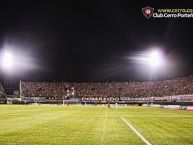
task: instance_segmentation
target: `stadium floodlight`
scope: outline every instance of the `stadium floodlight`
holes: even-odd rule
[[[3,74],[3,71],[7,76],[7,74],[12,75],[24,75],[22,74],[26,71],[37,69],[41,69],[41,68],[38,64],[38,60],[32,57],[33,52],[31,51],[25,51],[24,48],[16,46],[6,44],[1,48],[0,49],[0,70]],[[15,71],[12,71],[13,70]]]
[[[2,64],[3,68],[7,69],[11,69],[13,65],[13,58],[12,53],[8,52],[5,52],[2,57]]]
[[[160,51],[151,51],[149,54],[148,58],[147,59],[149,63],[152,67],[157,67],[161,65],[163,60],[162,55],[158,52]]]
[[[165,61],[164,56],[161,50],[157,48],[153,48],[155,49],[152,49],[138,53],[128,58],[131,60],[136,63],[141,64],[142,64],[148,67],[148,68],[151,67],[151,69],[154,69],[152,70],[160,68],[165,65]]]

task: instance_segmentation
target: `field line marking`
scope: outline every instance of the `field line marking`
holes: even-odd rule
[[[129,127],[131,129],[143,140],[143,142],[147,144],[148,145],[153,145],[148,141],[146,140],[148,139],[144,139],[146,138],[141,135],[143,134],[141,134],[129,123],[122,117],[120,117]]]

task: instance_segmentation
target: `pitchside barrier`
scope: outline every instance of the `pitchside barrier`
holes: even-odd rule
[[[148,107],[152,107],[161,108],[168,109],[181,110],[186,110],[193,111],[193,106],[188,106],[174,105],[167,105],[153,104],[144,104],[141,106]]]
[[[193,106],[187,106],[186,110],[193,111]]]

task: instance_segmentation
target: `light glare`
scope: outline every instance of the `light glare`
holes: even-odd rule
[[[7,52],[3,55],[3,60],[2,64],[3,62],[3,67],[6,68],[10,69],[11,68],[12,68],[13,63],[12,54]]]
[[[154,67],[156,67],[160,65],[161,63],[161,59],[162,59],[160,55],[157,51],[154,51],[150,53],[149,59],[149,63]]]
[[[161,67],[165,65],[165,59],[163,53],[158,49],[152,49],[152,50],[141,52],[134,55],[128,58],[131,60],[136,63],[145,65],[152,68],[152,69],[156,68],[156,69]]]

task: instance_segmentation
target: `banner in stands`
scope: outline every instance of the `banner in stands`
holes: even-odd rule
[[[168,105],[163,105],[164,110],[165,109],[168,109]]]
[[[180,109],[180,105],[168,105],[168,108],[178,110]]]
[[[187,110],[193,111],[193,106],[187,106]]]
[[[123,102],[140,102],[138,103],[142,102],[146,102],[161,101],[165,101],[165,98],[159,97],[82,97],[81,100],[83,102],[97,102],[95,101],[100,102],[118,102],[116,101]]]
[[[100,97],[102,96],[96,97],[92,97],[90,96],[86,97],[82,97],[81,100],[83,102],[112,102],[116,101],[129,102],[140,102],[138,103],[143,102],[193,102],[193,95],[182,95],[180,96],[172,96],[156,97],[134,97],[130,96],[126,97]],[[179,106],[169,106],[171,107],[175,107],[177,110]]]

